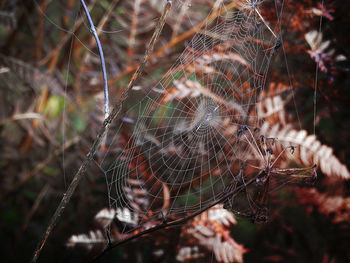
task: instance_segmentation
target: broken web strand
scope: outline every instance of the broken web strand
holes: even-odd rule
[[[243,49],[233,46],[224,50],[241,55],[251,67],[243,67],[234,61],[227,61],[201,62],[204,66],[209,65],[218,72],[225,72],[225,69],[231,69],[236,77],[235,81],[238,85],[228,78],[223,78],[224,74],[218,74],[210,76],[199,77],[202,70],[194,68],[194,74],[189,74],[187,65],[198,65],[197,60],[203,57],[206,52],[213,56],[209,51],[215,50],[219,43],[225,44],[226,40],[213,38],[217,36],[224,36],[233,42],[249,42],[247,35],[254,39],[258,34],[261,40],[265,40],[261,29],[254,32],[249,30],[247,20],[256,25],[261,22],[256,12],[251,12],[249,17],[242,11],[236,10],[230,13],[234,19],[223,16],[215,21],[216,25],[208,24],[203,33],[196,35],[190,46],[195,52],[185,52],[172,69],[181,77],[179,78],[173,73],[166,78],[160,81],[154,90],[149,92],[141,102],[136,105],[136,110],[129,110],[125,116],[130,119],[134,119],[134,131],[126,149],[114,162],[119,164],[112,168],[104,168],[108,187],[111,207],[127,207],[132,211],[141,215],[156,211],[161,211],[162,204],[154,205],[163,201],[162,195],[164,191],[161,186],[164,183],[169,185],[169,191],[176,194],[171,198],[168,210],[171,215],[183,216],[188,212],[195,211],[215,200],[225,186],[231,181],[236,181],[236,175],[230,169],[232,160],[226,158],[225,153],[228,149],[232,159],[246,159],[244,149],[239,157],[236,152],[240,151],[240,142],[231,143],[236,135],[229,137],[222,132],[227,128],[221,123],[223,119],[235,118],[236,122],[230,121],[236,128],[243,125],[244,121],[253,121],[252,129],[259,122],[255,116],[249,117],[249,108],[254,107],[259,89],[263,89],[265,79],[263,75],[268,72],[271,52],[263,57],[257,58],[256,54],[272,47],[275,40],[269,41],[269,45],[263,49],[259,43],[246,43]],[[188,79],[194,82],[200,82],[200,94],[189,102],[183,102],[183,98],[174,97],[164,104],[164,97],[173,95],[175,81],[180,81],[183,86]],[[227,99],[233,91],[245,98],[239,102],[227,103]],[[173,111],[155,122],[155,113],[158,109]],[[243,84],[251,82],[253,96],[248,96],[248,92],[241,91]],[[131,197],[130,190],[135,188],[136,184],[140,184],[138,198]],[[196,119],[201,113],[201,107],[214,109]],[[173,148],[178,158],[169,158],[169,147]],[[111,160],[106,156],[100,166],[104,167]],[[210,190],[209,198],[202,200],[205,190]],[[223,79],[232,90],[226,91],[222,84]],[[263,76],[262,80],[255,80],[255,73]],[[209,185],[205,186],[205,175],[210,179]],[[193,203],[190,199],[194,196],[200,196]],[[265,63],[255,63],[256,59],[261,59]],[[205,91],[206,87],[211,87],[210,93]],[[242,73],[247,75],[245,79],[241,78]],[[216,169],[219,175],[212,175]],[[244,145],[247,152],[250,146]],[[236,112],[239,107],[244,110]],[[128,187],[129,194],[124,193]],[[138,200],[139,207],[134,206]],[[216,93],[222,96],[211,96]],[[166,171],[174,171],[167,175]],[[142,178],[146,173],[150,176]],[[232,28],[238,32],[232,33]],[[133,115],[135,111],[140,115]],[[183,205],[179,204],[182,199]]]

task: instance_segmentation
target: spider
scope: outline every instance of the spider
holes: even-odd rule
[[[274,51],[277,51],[282,45],[282,39],[279,38],[279,40],[278,38],[274,48]]]
[[[246,141],[254,155],[259,158],[262,163],[261,167],[246,163],[246,166],[261,171],[250,179],[245,178],[245,170],[243,165],[237,177],[239,183],[244,185],[242,192],[248,202],[245,209],[250,211],[245,213],[237,212],[236,213],[250,217],[254,223],[268,221],[268,211],[267,207],[270,190],[273,191],[292,181],[304,183],[313,182],[317,179],[316,166],[301,168],[280,168],[276,167],[277,161],[281,158],[282,154],[289,150],[290,154],[294,154],[297,147],[293,146],[284,147],[276,157],[273,149],[277,140],[276,138],[267,138],[261,134],[259,137],[259,129],[254,129],[254,135],[248,127],[244,127],[239,133],[242,140]],[[228,198],[225,204],[225,208],[235,209],[233,204],[234,198]],[[224,194],[231,191],[230,185],[224,190]],[[277,183],[277,187],[271,188],[272,186],[271,182]],[[237,181],[235,186],[237,186]]]

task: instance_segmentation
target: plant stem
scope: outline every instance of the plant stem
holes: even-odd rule
[[[81,0],[81,3],[86,14],[88,20],[90,24],[90,28],[94,36],[99,52],[101,61],[101,65],[103,74],[104,84],[104,93],[105,103],[104,108],[105,106],[105,119],[108,117],[109,113],[109,98],[108,85],[107,74],[106,69],[104,56],[102,47],[97,33],[91,17],[87,7],[84,1],[85,0]]]
[[[128,86],[123,90],[121,99],[115,105],[108,117],[106,117],[100,130],[99,131],[97,136],[84,161],[77,172],[74,177],[56,210],[50,221],[49,225],[46,230],[45,234],[39,242],[37,248],[34,253],[32,260],[33,263],[37,261],[42,250],[45,245],[47,240],[53,229],[57,223],[59,217],[61,216],[69,202],[79,182],[86,171],[88,166],[92,160],[101,143],[106,135],[111,123],[118,115],[122,107],[122,103],[124,102],[127,97],[127,93],[134,84],[138,78],[141,74],[149,56],[149,55],[153,50],[155,44],[165,23],[165,20],[171,6],[171,1],[167,1],[163,13],[151,39],[142,61],[139,67],[134,74]]]

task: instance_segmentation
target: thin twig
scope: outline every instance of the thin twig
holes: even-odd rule
[[[154,46],[158,38],[165,23],[165,20],[168,13],[170,9],[172,1],[171,0],[167,0],[163,13],[156,27],[154,32],[147,49],[143,58],[143,59],[133,75],[127,87],[122,93],[122,98],[126,95],[129,89],[131,89],[143,71],[145,65],[151,53],[153,52]]]
[[[151,60],[158,58],[164,54],[168,50],[174,46],[189,38],[195,34],[202,31],[206,24],[212,21],[217,17],[234,8],[237,8],[238,6],[234,1],[223,8],[219,10],[215,10],[210,16],[205,19],[199,24],[182,34],[176,37],[169,42],[164,46],[154,52],[149,58]],[[113,78],[108,81],[109,86],[115,84],[115,82],[135,71],[139,66],[139,64],[134,64],[129,66],[122,72]],[[72,111],[76,107],[72,104],[68,111]],[[82,101],[88,100],[91,96],[90,95],[82,99]]]
[[[218,16],[222,15],[230,10],[234,8],[237,8],[238,6],[236,2],[231,2],[231,3],[216,11],[211,14],[205,19],[200,23],[177,37],[173,39],[164,46],[151,55],[150,58],[153,59],[160,57],[162,55],[168,50],[172,47],[191,37],[195,34],[200,30],[201,30],[209,23],[218,17]],[[129,67],[124,71],[115,77],[109,80],[109,84],[111,85],[113,84],[120,79],[126,76],[135,70],[139,66],[136,64]]]
[[[41,202],[46,195],[49,189],[49,185],[47,183],[40,192],[34,202],[31,209],[27,215],[23,225],[21,229],[21,233],[23,234],[23,233],[26,229],[30,221],[37,210],[41,203]]]
[[[147,49],[143,60],[140,65],[140,66],[134,74],[129,84],[126,89],[122,92],[123,95],[113,108],[110,114],[104,121],[91,148],[84,161],[75,175],[73,179],[51,219],[49,224],[33,255],[32,262],[37,262],[39,256],[42,250],[45,245],[47,240],[53,229],[57,223],[58,219],[62,214],[69,202],[76,188],[82,177],[85,173],[96,152],[104,138],[109,129],[111,123],[118,115],[121,109],[123,103],[127,97],[127,93],[134,84],[142,72],[143,68],[149,57],[149,55],[152,51],[162,29],[164,25],[166,17],[170,9],[171,5],[171,1],[168,0],[166,4],[161,18],[154,32]]]
[[[6,124],[10,122],[19,120],[34,119],[42,120],[43,118],[43,116],[41,114],[33,112],[28,112],[26,113],[21,113],[15,114],[12,116],[6,119],[0,120],[0,126],[6,125]]]
[[[40,8],[40,13],[38,27],[38,32],[36,44],[36,52],[35,50],[36,55],[36,59],[40,59],[42,55],[42,44],[43,38],[44,16],[45,10],[49,2],[45,1],[43,2],[42,2],[39,8]]]
[[[94,155],[102,141],[108,129],[110,123],[108,117],[104,122],[102,127],[98,135],[84,161],[75,175],[73,179],[56,210],[50,221],[49,226],[48,226],[44,235],[38,244],[38,248],[35,251],[33,257],[32,262],[37,262],[39,256],[49,236],[56,224],[59,217],[60,217],[69,201],[77,186],[80,180],[85,173],[89,164],[92,160]]]
[[[126,65],[129,66],[132,60],[133,55],[134,53],[134,49],[136,34],[136,29],[138,22],[138,17],[140,10],[142,0],[135,0],[134,3],[133,12],[131,22],[131,27],[128,41],[129,45],[128,43],[127,57],[128,56]]]
[[[105,119],[108,117],[109,113],[109,96],[108,87],[107,74],[106,69],[104,56],[102,47],[97,33],[91,17],[87,7],[84,1],[85,0],[81,0],[81,3],[85,12],[87,17],[90,24],[90,28],[94,36],[99,51],[101,62],[102,71],[103,73],[104,85],[105,111]]]
[[[49,184],[46,184],[40,192],[35,200],[33,205],[26,217],[20,231],[19,231],[15,240],[13,248],[15,252],[18,247],[19,243],[24,235],[24,233],[30,222],[33,216],[36,212],[40,205],[42,200],[43,200],[47,193],[49,189]],[[14,262],[17,260],[14,260],[16,255],[17,254],[13,253],[13,260],[9,260],[9,262]]]

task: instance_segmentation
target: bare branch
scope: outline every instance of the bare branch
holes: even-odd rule
[[[117,103],[108,117],[106,117],[100,130],[91,148],[84,161],[75,175],[73,179],[51,219],[49,224],[43,237],[38,244],[38,246],[33,255],[32,262],[37,262],[39,256],[42,250],[45,245],[47,240],[53,229],[57,223],[58,219],[62,214],[70,200],[79,182],[86,171],[88,166],[92,160],[95,154],[107,132],[112,121],[116,118],[119,113],[123,103],[127,97],[127,94],[129,90],[134,84],[142,72],[145,65],[149,57],[153,50],[155,44],[165,23],[165,20],[171,6],[171,1],[168,0],[165,6],[163,13],[151,39],[142,61],[139,67],[134,74],[127,88],[123,90],[121,99]]]

